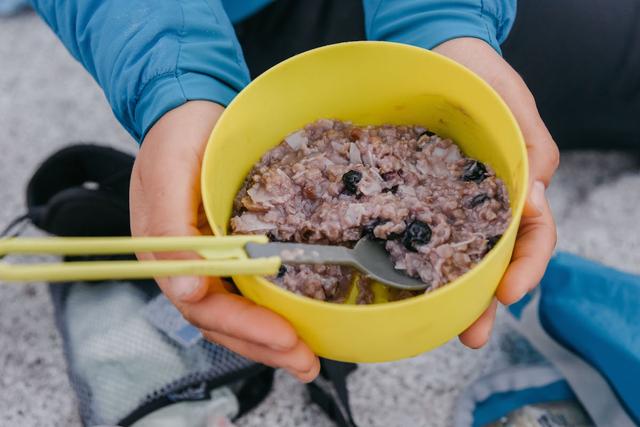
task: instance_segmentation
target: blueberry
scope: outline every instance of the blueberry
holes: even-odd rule
[[[302,238],[303,242],[308,242],[309,239],[313,236],[314,232],[314,230],[307,228],[301,232],[300,237]]]
[[[469,208],[475,208],[489,199],[488,195],[486,193],[482,193],[475,196],[470,200],[468,204]]]
[[[501,233],[500,235],[490,236],[492,237],[487,237],[487,239],[486,252],[488,252],[495,246],[502,236]]]
[[[419,134],[417,139],[419,140],[424,136],[431,137],[436,135],[435,133],[428,130],[425,130],[425,131],[420,134]]]
[[[366,237],[370,239],[371,240],[380,240],[374,234],[374,229],[379,225],[383,223],[383,222],[384,221],[379,218],[376,219],[368,223],[363,227],[362,232],[362,237]]]
[[[381,176],[384,181],[388,181],[393,179],[397,177],[398,174],[397,171],[389,171],[391,172],[386,172],[381,174]]]
[[[479,183],[483,181],[487,176],[487,170],[485,165],[479,161],[471,160],[465,164],[463,171],[462,178],[465,181],[473,181]]]
[[[435,135],[436,134],[432,132],[427,130],[418,135],[417,140],[418,144],[416,147],[416,151],[421,152],[423,149],[424,144],[420,144],[421,140],[425,137],[429,138]]]
[[[399,233],[393,232],[392,233],[388,233],[387,238],[387,240],[397,240],[403,237],[403,233]]]
[[[384,192],[391,192],[392,194],[396,194],[399,188],[399,185],[395,185],[389,188],[385,188],[381,191]]]
[[[347,172],[342,176],[342,181],[345,187],[345,191],[351,194],[356,194],[358,190],[357,184],[361,181],[362,177],[362,173],[355,170],[351,170]]]
[[[287,272],[287,268],[285,265],[281,265],[278,272],[277,277],[278,278],[282,278]]]
[[[408,250],[416,252],[416,245],[423,245],[429,243],[432,235],[432,230],[426,223],[416,220],[407,226],[402,239],[403,244]]]

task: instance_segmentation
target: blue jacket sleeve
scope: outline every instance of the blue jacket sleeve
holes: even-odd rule
[[[500,53],[500,44],[506,39],[515,18],[517,0],[364,0],[366,32],[369,39],[400,42],[430,49],[450,39],[461,37],[472,37],[484,40]]]
[[[249,81],[249,73],[232,26],[219,0],[32,0],[33,5],[75,58],[82,63],[102,88],[118,120],[136,140],[141,141],[151,126],[166,112],[190,100],[210,100],[226,106]]]

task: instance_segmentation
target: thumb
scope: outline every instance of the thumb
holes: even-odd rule
[[[174,174],[173,179],[169,180],[157,176],[153,169],[146,170],[143,162],[136,161],[131,182],[131,209],[132,235],[137,236],[155,236],[159,237],[182,236],[196,236],[200,234],[193,218],[190,198],[185,194],[183,182],[188,181],[182,174]],[[172,302],[195,302],[203,298],[208,287],[206,278],[191,276],[180,276],[168,278],[160,277],[155,278],[163,292]],[[162,260],[187,260],[200,258],[197,253],[188,251],[173,252],[137,253],[138,258],[143,261]],[[156,191],[155,186],[164,185],[163,192]]]
[[[223,107],[208,102],[190,102],[165,114],[149,131],[134,164],[130,190],[130,203],[132,234],[136,236],[197,236],[207,229],[205,216],[201,208],[200,181],[201,162],[207,139]],[[220,280],[211,278],[188,277],[155,278],[159,285],[168,298],[175,303],[200,301],[205,295],[213,279],[217,288],[221,288]],[[185,251],[166,253],[141,253],[137,256],[143,260],[184,260],[201,258],[196,252]]]
[[[547,204],[545,191],[546,191],[545,184],[541,181],[535,180],[530,186],[528,195],[526,201],[524,212],[524,216],[529,217],[536,217],[542,215],[545,209],[546,204]]]

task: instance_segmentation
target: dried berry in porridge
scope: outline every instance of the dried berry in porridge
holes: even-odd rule
[[[357,184],[361,181],[362,177],[362,173],[356,170],[351,170],[347,172],[342,176],[342,181],[346,192],[350,194],[357,194],[358,190]]]
[[[464,167],[463,172],[462,179],[466,181],[470,181],[481,182],[487,177],[487,171],[485,165],[479,161],[471,160],[466,163]]]
[[[497,243],[500,239],[503,236],[501,235],[494,235],[496,236],[491,236],[487,238],[486,248],[486,252],[490,251]]]
[[[426,245],[430,241],[432,233],[431,229],[426,223],[416,220],[407,226],[405,231],[403,235],[403,244],[408,250],[413,252],[417,252],[417,245]]]
[[[511,217],[508,194],[504,185],[489,166],[465,156],[453,142],[419,126],[357,126],[336,120],[319,120],[292,134],[265,155],[249,174],[235,201],[231,232],[241,234],[268,234],[271,240],[341,245],[351,247],[363,236],[381,241],[398,268],[430,285],[429,289],[435,289],[451,281],[470,269],[494,246],[507,227]],[[354,272],[348,268],[337,266],[287,266],[272,280],[288,290],[314,298],[330,301],[343,301],[349,291]],[[370,303],[372,298],[368,280],[358,280],[357,285],[361,295],[358,303]],[[397,294],[394,299],[416,295],[407,292]]]

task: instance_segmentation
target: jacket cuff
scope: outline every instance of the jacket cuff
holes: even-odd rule
[[[491,45],[501,55],[500,44],[497,39],[496,32],[496,23],[489,16],[469,10],[453,10],[431,11],[416,14],[399,22],[394,20],[385,23],[385,16],[377,16],[375,34],[371,34],[371,38],[408,44],[427,49],[431,49],[449,40],[462,37],[471,37],[480,39]]]
[[[147,84],[141,93],[135,107],[135,129],[129,130],[140,144],[149,130],[165,113],[189,101],[196,100],[204,100],[214,102],[223,106],[227,106],[237,94],[236,90],[216,79],[210,76],[197,73],[189,72],[177,76],[173,73],[158,76]]]

